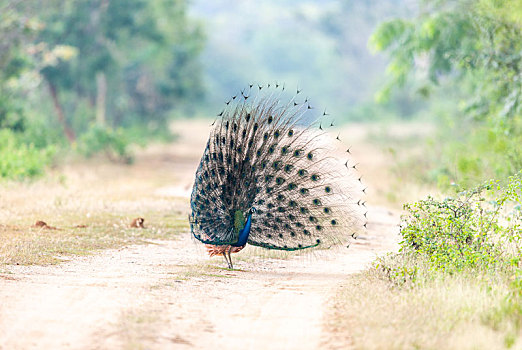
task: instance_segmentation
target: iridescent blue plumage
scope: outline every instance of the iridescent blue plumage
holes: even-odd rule
[[[191,230],[194,237],[204,243],[219,246],[242,246],[247,243],[269,249],[295,250],[343,243],[364,224],[364,218],[360,198],[362,187],[352,168],[340,156],[347,153],[336,153],[335,141],[328,137],[322,127],[316,128],[310,122],[311,107],[307,99],[300,101],[296,98],[285,98],[284,88],[258,88],[244,90],[233,98],[219,115],[219,119],[212,130],[197,171],[191,198]]]
[[[250,214],[247,219],[245,226],[241,229],[238,236],[238,240],[235,244],[231,244],[231,246],[236,247],[240,247],[246,245],[249,235],[251,228],[251,221],[252,215]]]

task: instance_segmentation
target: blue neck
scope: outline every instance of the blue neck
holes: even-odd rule
[[[238,247],[246,245],[249,235],[251,227],[251,215],[249,215],[246,223],[243,229],[240,230],[239,235],[238,241],[234,244],[231,246]]]

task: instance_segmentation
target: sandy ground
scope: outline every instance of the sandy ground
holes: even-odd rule
[[[77,258],[57,266],[7,266],[7,273],[0,274],[0,349],[175,349],[180,348],[269,349],[308,349],[344,347],[330,338],[324,316],[329,301],[349,274],[361,271],[379,254],[397,249],[398,215],[383,207],[369,207],[368,232],[346,249],[331,251],[317,251],[312,254],[295,256],[288,259],[274,259],[260,256],[248,249],[240,253],[250,258],[235,260],[235,270],[220,269],[226,265],[221,257],[209,259],[200,245],[192,241],[188,232],[176,241],[151,241],[150,244],[105,251],[94,256]],[[202,151],[201,144],[206,138],[206,131],[195,133],[175,148],[177,153],[186,157],[182,173],[178,174],[178,187],[157,189],[167,196],[188,196],[196,159]]]
[[[323,333],[323,314],[328,300],[348,274],[362,270],[380,253],[393,249],[396,235],[396,216],[380,208],[371,209],[368,235],[353,243],[349,249],[333,252],[321,251],[309,256],[297,256],[287,260],[260,258],[250,262],[236,261],[236,271],[223,270],[213,274],[197,273],[191,274],[190,266],[209,261],[200,246],[191,241],[188,234],[178,241],[160,241],[118,250],[111,250],[95,256],[77,259],[59,266],[43,267],[10,267],[11,273],[0,278],[0,349],[69,349],[147,348],[158,349],[187,348],[268,349],[314,349],[331,346],[328,335]],[[226,265],[218,258],[213,258],[216,263]]]

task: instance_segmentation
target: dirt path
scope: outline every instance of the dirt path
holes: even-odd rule
[[[325,342],[327,335],[323,334],[323,312],[328,299],[347,275],[361,270],[380,253],[394,249],[397,218],[386,210],[375,208],[370,210],[370,222],[368,235],[352,244],[351,248],[337,252],[317,252],[310,256],[297,256],[287,260],[260,258],[246,252],[246,261],[236,260],[236,271],[230,271],[218,268],[225,264],[218,257],[209,261],[200,245],[191,241],[188,234],[176,241],[161,241],[139,246],[107,251],[95,256],[77,259],[59,266],[43,267],[9,267],[11,273],[0,275],[0,349],[64,349],[151,348],[156,349],[189,348],[263,349],[270,348],[299,349],[316,349]]]
[[[249,247],[234,256],[236,271],[224,270],[225,262],[221,257],[208,258],[201,244],[192,242],[188,232],[175,241],[155,241],[118,250],[108,250],[93,256],[75,259],[56,266],[7,266],[0,271],[0,350],[23,349],[207,349],[306,349],[329,348],[333,346],[324,319],[330,299],[349,274],[362,270],[379,254],[396,249],[398,216],[383,208],[373,206],[368,213],[368,233],[356,241],[349,248],[338,251],[319,251],[286,259],[272,259]],[[196,122],[176,124],[176,130],[181,136],[177,143],[167,147],[151,148],[143,152],[133,168],[107,171],[116,179],[125,175],[124,180],[110,182],[114,193],[128,193],[129,186],[142,195],[146,189],[151,189],[152,203],[167,202],[189,196],[194,173],[208,134],[208,122]],[[375,203],[386,194],[389,185],[383,172],[388,161],[377,148],[363,145],[365,129],[356,127],[346,132],[362,152],[354,155],[360,161],[369,185],[369,202]],[[83,170],[82,176],[99,176],[98,180],[88,178],[91,187],[100,182],[102,188],[85,191],[70,185],[58,194],[64,198],[79,197],[71,203],[96,201],[91,192],[102,193],[105,189],[102,175]],[[120,210],[143,206],[146,201],[117,196]],[[47,201],[38,202],[25,209],[30,214],[55,198],[51,195]],[[81,176],[76,182],[74,172],[67,176],[72,184],[86,182]],[[41,184],[38,198],[45,198],[47,185]],[[156,183],[174,185],[169,188],[157,187]],[[23,191],[18,203],[25,203]]]

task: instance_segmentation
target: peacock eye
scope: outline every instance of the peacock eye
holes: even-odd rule
[[[298,170],[298,175],[302,177],[306,176],[308,174],[307,170],[303,169],[299,169],[301,170]]]

